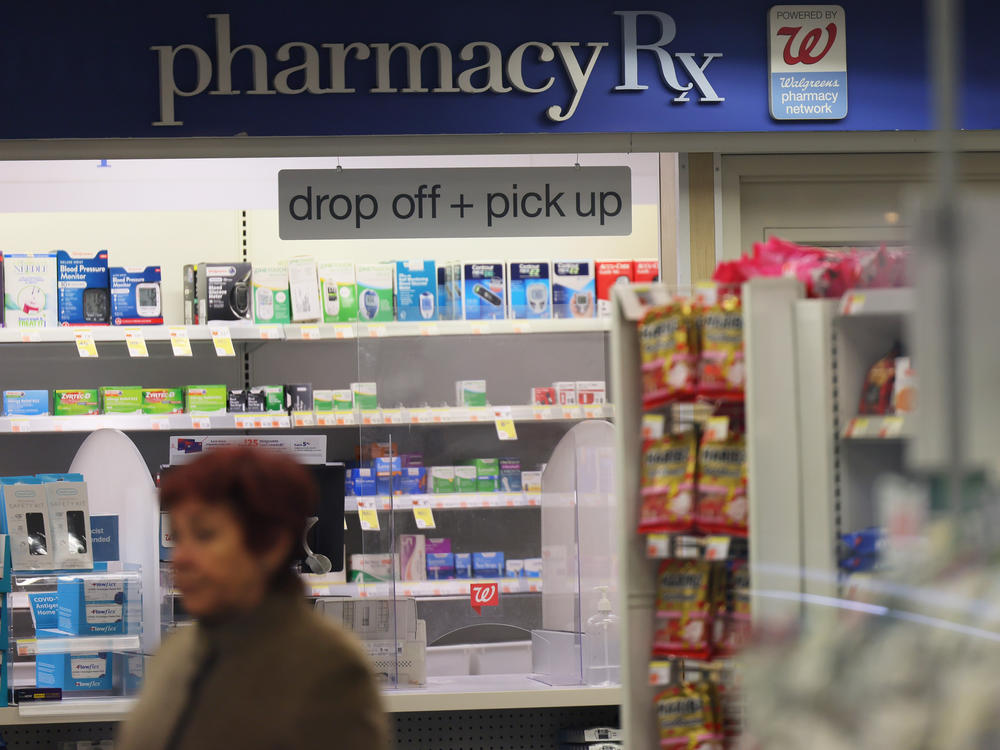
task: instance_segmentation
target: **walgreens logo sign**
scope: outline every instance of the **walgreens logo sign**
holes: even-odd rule
[[[773,6],[769,12],[770,113],[777,120],[837,120],[847,116],[847,62],[845,16],[843,7],[834,5],[808,6]]]

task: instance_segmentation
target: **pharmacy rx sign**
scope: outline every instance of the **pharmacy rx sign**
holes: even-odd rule
[[[779,5],[770,8],[768,23],[769,43],[770,113],[777,120],[839,120],[846,117],[848,108],[845,12],[840,5]]]

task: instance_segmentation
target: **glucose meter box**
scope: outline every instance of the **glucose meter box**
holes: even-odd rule
[[[315,260],[310,257],[298,257],[288,260],[289,285],[291,297],[291,318],[295,322],[317,321],[323,319],[322,309],[320,303],[320,296],[319,277]]]
[[[633,281],[636,283],[649,283],[659,281],[659,260],[635,260],[633,266]]]
[[[110,321],[110,286],[107,250],[102,250],[96,253],[75,251],[59,250],[57,256],[58,317],[61,325],[108,325]]]
[[[611,317],[611,291],[614,284],[631,282],[633,278],[633,262],[629,260],[616,260],[612,261],[595,261],[595,277],[597,301],[597,313],[599,317]]]
[[[202,322],[251,320],[251,283],[252,267],[250,263],[235,262],[233,263],[203,263],[198,266],[199,303]]]
[[[596,305],[595,282],[593,270],[594,264],[589,261],[557,261],[553,263],[552,278],[552,294],[553,318],[591,318],[595,316]]]
[[[159,266],[147,267],[109,267],[111,290],[111,306],[112,324],[117,325],[162,325],[163,321],[162,313],[161,270]]]
[[[393,305],[393,278],[394,266],[389,263],[374,263],[370,264],[359,264],[355,267],[358,298],[358,319],[363,322],[375,322],[390,321],[394,320]]]
[[[255,322],[259,324],[286,324],[291,322],[291,318],[288,273],[287,265],[281,264],[270,266],[257,266],[252,269],[253,313]]]
[[[438,262],[436,270],[437,274],[437,289],[438,301],[437,306],[438,320],[450,320],[461,319],[463,315],[461,284],[461,263],[457,261]]]
[[[358,300],[354,264],[349,262],[319,262],[318,269],[324,322],[348,322],[358,320]]]
[[[6,326],[14,328],[39,328],[56,326],[58,322],[57,277],[57,256],[53,253],[6,253],[4,257],[4,302]]]
[[[509,267],[509,309],[511,318],[552,318],[550,264],[545,261],[541,262],[510,262]]]
[[[505,269],[504,263],[479,262],[463,264],[462,270],[465,320],[505,319],[506,298]]]
[[[416,261],[396,261],[396,304],[397,320],[404,321],[437,320],[437,275],[435,262],[431,260],[418,260]]]

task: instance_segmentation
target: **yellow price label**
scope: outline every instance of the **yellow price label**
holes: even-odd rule
[[[513,421],[511,407],[497,407],[494,409],[495,425],[499,440],[517,440],[517,434],[514,419]]]
[[[418,529],[435,529],[436,525],[432,510],[429,504],[429,500],[425,499],[419,501],[415,499],[413,502],[413,514]]]
[[[98,358],[98,353],[92,331],[88,329],[80,329],[74,332],[74,336],[79,356],[85,358]]]
[[[728,436],[729,426],[729,418],[726,416],[713,416],[707,420],[704,438],[705,442],[722,442],[726,440]]]
[[[319,327],[316,325],[303,325],[300,329],[302,339],[307,340],[321,340],[321,333]]]
[[[215,349],[216,355],[220,357],[235,357],[235,351],[228,326],[214,326],[210,329]]]
[[[380,530],[378,514],[373,501],[358,499],[358,510],[361,529],[364,531],[376,531]]]
[[[135,327],[130,327],[125,329],[124,335],[129,356],[133,358],[140,357],[148,357],[148,351],[145,339],[141,328]]]
[[[188,357],[192,357],[192,351],[187,328],[183,326],[171,326],[169,329],[169,336],[173,355],[177,357],[183,356]]]

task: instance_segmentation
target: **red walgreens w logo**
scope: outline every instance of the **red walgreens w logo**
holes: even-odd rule
[[[813,28],[803,37],[799,46],[797,55],[792,54],[792,45],[803,27],[783,27],[778,30],[778,36],[788,36],[783,53],[784,64],[791,65],[798,63],[814,64],[826,56],[835,42],[837,35],[837,25],[831,22],[825,27],[829,37],[825,48],[817,55],[812,55],[813,51],[819,43],[823,32],[822,28]]]
[[[474,583],[470,584],[470,597],[471,607],[480,615],[482,606],[499,606],[499,586],[497,582],[490,582],[488,583]]]

